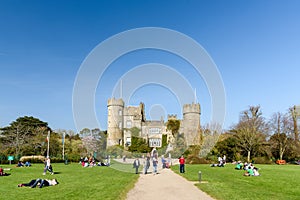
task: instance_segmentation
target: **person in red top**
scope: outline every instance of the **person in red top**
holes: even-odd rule
[[[179,158],[180,168],[180,173],[185,173],[185,160],[183,156],[183,155]]]

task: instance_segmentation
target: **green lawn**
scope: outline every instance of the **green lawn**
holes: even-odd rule
[[[295,199],[300,199],[300,165],[256,165],[259,169],[261,176],[255,177],[247,177],[243,176],[244,171],[240,170],[234,170],[235,165],[227,164],[224,168],[216,167],[211,167],[208,165],[186,165],[186,173],[182,175],[190,181],[198,181],[198,172],[201,171],[202,177],[202,184],[196,184],[199,188],[209,194],[213,197],[220,200],[236,200],[259,199],[263,200],[270,199],[276,199],[280,200],[285,199],[290,200]],[[173,166],[172,169],[178,174],[178,166]]]
[[[112,199],[114,200],[125,199],[127,192],[133,187],[139,176],[135,174],[131,164],[125,164],[112,161],[112,167],[102,167],[82,168],[81,165],[75,163],[67,165],[61,164],[53,164],[55,174],[43,176],[43,164],[35,164],[31,167],[27,168],[17,168],[12,165],[0,165],[4,168],[10,168],[13,170],[5,172],[11,173],[11,176],[0,177],[0,200],[27,199],[40,199],[44,198],[51,199]],[[294,165],[258,165],[261,176],[257,177],[243,177],[243,171],[234,170],[234,165],[228,164],[224,168],[214,167],[207,165],[186,165],[186,173],[182,175],[190,181],[198,181],[198,172],[202,171],[202,183],[196,185],[202,190],[219,200],[232,200],[236,199],[240,200],[249,199],[281,199],[299,199],[300,195],[300,166]],[[40,189],[36,188],[17,187],[18,183],[28,182],[32,179],[37,178],[56,178],[60,183],[59,185]],[[178,165],[171,168],[178,174]]]
[[[84,168],[80,165],[75,163],[67,165],[54,163],[53,166],[55,172],[54,176],[49,174],[43,176],[43,164],[33,164],[33,166],[28,168],[23,167],[21,168],[17,168],[13,165],[0,165],[4,168],[10,168],[13,170],[7,172],[12,174],[9,176],[0,177],[0,199],[6,200],[25,199],[105,199],[125,199],[127,193],[134,185],[138,178],[138,176],[133,173],[132,165],[122,165],[118,166],[118,164],[112,163],[112,167],[100,167]],[[24,187],[20,188],[17,187],[18,183],[28,182],[32,179],[36,179],[37,178],[43,178],[47,179],[56,178],[59,182],[59,184],[55,186],[47,187],[41,189]],[[122,172],[113,168],[122,168]]]

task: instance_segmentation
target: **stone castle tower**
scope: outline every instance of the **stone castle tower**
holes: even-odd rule
[[[123,119],[124,105],[124,101],[121,99],[117,99],[113,98],[108,100],[108,105],[107,103],[108,110],[108,114],[107,131],[108,135],[107,140],[107,146],[121,145],[122,144],[123,134]]]
[[[108,110],[107,135],[107,147],[117,145],[131,145],[131,133],[130,129],[134,127],[138,128],[140,131],[138,136],[144,138],[148,140],[150,146],[154,147],[155,146],[160,147],[161,143],[162,135],[165,134],[169,135],[170,133],[166,129],[165,123],[163,119],[159,120],[146,120],[145,115],[145,107],[143,103],[140,103],[139,106],[124,106],[124,101],[121,99],[117,99],[113,98],[108,100],[107,106]],[[198,137],[200,129],[200,119],[201,111],[199,103],[193,103],[191,104],[185,104],[183,107],[183,118],[180,122],[180,128],[179,133],[184,133],[185,139],[188,146],[199,143],[199,137]],[[177,119],[177,115],[168,115],[168,119]]]
[[[183,107],[183,118],[181,122],[180,131],[180,133],[184,133],[184,134],[186,141],[187,146],[194,145],[192,144],[196,144],[199,142],[200,120],[201,111],[200,104],[198,103],[193,103],[191,104],[185,104]]]

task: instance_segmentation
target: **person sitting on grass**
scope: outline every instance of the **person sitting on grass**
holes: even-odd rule
[[[250,167],[249,167],[244,174],[244,176],[254,176],[254,173],[252,168]]]
[[[30,167],[31,165],[32,164],[28,161],[26,161],[25,164],[26,167]]]
[[[243,164],[239,161],[236,166],[235,169],[240,170],[243,168]]]
[[[39,179],[34,179],[32,180],[28,183],[24,183],[18,184],[18,187],[27,187],[36,188],[34,187],[39,186],[39,188],[45,187],[48,186],[53,186],[58,184],[58,181],[55,179],[50,180],[48,179],[43,179],[37,178]]]
[[[17,167],[23,167],[25,165],[20,161],[19,160],[16,166]]]
[[[258,173],[258,168],[254,167],[253,170],[254,176],[260,176],[259,171]]]

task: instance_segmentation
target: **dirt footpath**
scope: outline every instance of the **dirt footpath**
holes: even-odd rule
[[[184,178],[169,169],[159,170],[159,174],[156,175],[150,174],[145,175],[141,173],[138,181],[135,186],[127,195],[127,200],[213,200],[213,198],[203,192],[195,186],[193,182],[189,182]]]

